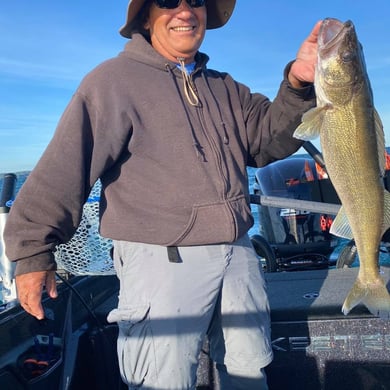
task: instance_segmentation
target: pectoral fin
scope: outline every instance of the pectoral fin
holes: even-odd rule
[[[318,137],[320,133],[322,127],[324,112],[325,114],[325,109],[316,107],[311,109],[305,113],[302,117],[302,122],[295,131],[293,135],[295,138],[307,141],[312,140]]]

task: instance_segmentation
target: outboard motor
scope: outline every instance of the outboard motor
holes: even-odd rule
[[[289,208],[279,208],[259,205],[259,214],[260,236],[256,236],[252,239],[255,249],[267,242],[272,249],[277,263],[271,270],[284,270],[311,269],[328,267],[330,253],[334,250],[335,239],[329,232],[333,216],[315,213]],[[324,170],[312,159],[296,157],[275,162],[256,171],[256,178],[255,193],[260,195],[339,204],[340,202],[334,189]]]

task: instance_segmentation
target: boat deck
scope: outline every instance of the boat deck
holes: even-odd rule
[[[270,389],[360,389],[390,389],[390,322],[373,316],[361,305],[345,317],[341,312],[341,306],[347,292],[355,279],[358,270],[354,268],[347,269],[266,273],[271,310],[274,361],[267,369]],[[3,335],[0,347],[0,389],[99,389],[125,389],[119,376],[116,352],[117,327],[106,322],[107,313],[117,305],[118,283],[115,276],[75,277],[69,280],[69,285],[62,283],[59,287],[59,297],[55,300],[44,297],[47,319],[39,322],[28,315],[17,306],[0,313],[0,328]],[[41,375],[31,376],[24,363],[34,350],[34,336],[39,336],[43,344],[48,340],[54,334],[54,348],[58,353],[56,362]],[[219,389],[218,377],[208,355],[208,346],[205,340],[198,372],[198,390]],[[389,285],[390,268],[383,268],[383,276]]]

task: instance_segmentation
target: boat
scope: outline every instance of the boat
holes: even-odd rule
[[[88,389],[104,390],[127,389],[121,380],[116,349],[117,325],[107,323],[107,314],[118,305],[119,282],[113,271],[113,265],[110,256],[111,242],[97,234],[99,182],[94,187],[84,208],[82,221],[75,235],[68,243],[59,246],[55,254],[59,268],[56,273],[58,294],[57,299],[51,299],[44,292],[42,300],[45,312],[45,320],[38,320],[25,312],[17,302],[15,289],[13,289],[12,268],[6,258],[2,234],[7,214],[12,204],[16,179],[16,174],[5,174],[0,201],[1,262],[5,267],[0,268],[2,299],[0,310],[0,390],[45,389],[75,390]],[[208,345],[206,340],[200,355],[197,385],[198,389],[211,389],[213,385],[212,367],[208,354]]]
[[[342,243],[330,234],[329,228],[340,207],[340,201],[326,173],[326,168],[318,150],[310,143],[305,145],[310,155],[278,161],[257,170],[252,202],[258,204],[261,230],[251,238],[255,249],[263,261],[271,310],[271,323],[274,360],[266,369],[270,389],[332,389],[390,389],[390,321],[374,317],[361,304],[345,317],[341,312],[341,305],[357,277],[358,269],[356,265],[357,251],[353,240]],[[381,272],[388,288],[390,284],[390,262],[381,263]],[[386,232],[382,239],[383,253],[388,257],[388,240],[390,233]],[[384,186],[389,190],[389,170],[384,177]],[[343,248],[338,252],[334,251],[336,247]]]
[[[346,317],[341,312],[341,305],[357,274],[358,267],[350,267],[355,255],[353,242],[340,261],[329,258],[334,241],[327,230],[328,225],[322,225],[326,229],[302,234],[308,223],[321,225],[321,215],[331,216],[338,212],[339,202],[325,176],[320,178],[314,158],[291,158],[270,167],[274,172],[265,172],[264,176],[280,175],[282,184],[290,191],[290,195],[269,191],[277,187],[274,183],[267,187],[261,170],[257,176],[258,182],[250,201],[262,209],[259,214],[271,221],[289,227],[288,234],[282,239],[277,239],[276,230],[267,233],[263,230],[251,237],[254,246],[264,267],[271,310],[272,342],[275,359],[266,369],[270,390],[287,389],[295,390],[390,389],[390,323],[372,315],[362,306],[358,306]],[[107,315],[117,305],[119,286],[116,276],[109,270],[104,255],[109,248],[110,242],[92,240],[105,253],[88,255],[99,257],[100,269],[92,275],[82,273],[83,266],[77,270],[79,275],[62,267],[57,272],[58,298],[53,300],[44,293],[45,320],[37,320],[25,312],[14,298],[4,302],[0,314],[0,389],[10,390],[43,389],[83,389],[110,390],[127,388],[120,378],[116,349],[117,325],[106,322]],[[209,357],[208,344],[206,339],[199,358],[200,363],[197,375],[197,390],[220,389],[217,371]],[[12,198],[13,189],[3,184],[1,212],[5,215],[12,205],[6,201]],[[384,266],[381,270],[386,281],[390,285],[390,268]],[[65,259],[68,254],[74,255],[74,251],[63,247],[60,252]],[[87,207],[94,209],[95,196]],[[273,216],[271,209],[279,210]]]

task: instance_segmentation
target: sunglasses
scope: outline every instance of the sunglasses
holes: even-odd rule
[[[182,0],[154,0],[155,5],[159,8],[164,9],[173,9],[177,8],[180,4]],[[186,0],[187,4],[192,8],[198,8],[204,6],[206,2],[206,0]]]

